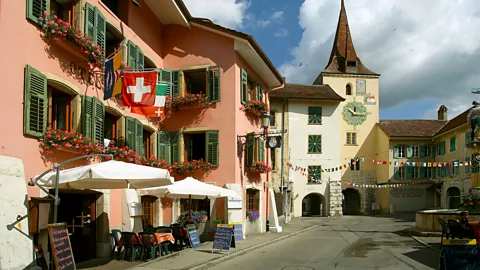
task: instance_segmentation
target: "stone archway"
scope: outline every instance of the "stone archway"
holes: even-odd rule
[[[342,191],[343,197],[344,197],[342,206],[343,214],[346,215],[355,215],[360,214],[361,204],[361,196],[359,192],[355,189],[351,188],[348,188]]]
[[[447,198],[448,208],[451,209],[455,209],[459,207],[460,203],[460,189],[457,187],[451,187],[447,189]]]
[[[302,199],[302,216],[327,216],[326,202],[325,198],[322,194],[316,193],[311,193],[307,195]]]

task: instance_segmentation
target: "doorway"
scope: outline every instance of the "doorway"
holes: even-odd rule
[[[323,195],[316,193],[311,193],[304,197],[302,201],[302,216],[326,216],[326,208],[325,199]]]
[[[344,197],[343,204],[343,214],[346,215],[356,215],[360,214],[361,197],[359,192],[356,190],[352,188],[348,188],[342,191]]]
[[[154,196],[150,196],[146,195],[141,197],[142,208],[143,216],[142,214],[142,219],[143,229],[146,230],[149,226],[154,226],[155,209],[155,203],[158,198]]]
[[[70,191],[61,191],[59,195],[61,202],[58,208],[58,223],[66,223],[69,233],[74,257],[76,262],[80,262],[96,258],[96,206],[97,194],[93,192],[84,191],[81,193],[68,190]]]

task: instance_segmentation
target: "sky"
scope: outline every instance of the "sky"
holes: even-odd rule
[[[345,0],[348,20],[355,48],[364,65],[371,70],[380,74],[380,119],[437,119],[437,109],[443,104],[448,108],[448,118],[451,119],[469,108],[473,100],[480,99],[477,95],[471,93],[472,89],[480,87],[480,6],[477,0]],[[209,18],[216,23],[252,35],[257,41],[283,76],[287,77],[287,83],[312,84],[317,75],[325,68],[331,51],[340,9],[340,0],[183,0],[193,16]]]

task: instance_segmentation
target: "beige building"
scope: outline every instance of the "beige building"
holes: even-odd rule
[[[471,187],[470,174],[476,164],[465,166],[465,162],[470,163],[471,150],[466,147],[470,141],[470,128],[467,122],[468,110],[448,121],[447,116],[448,109],[443,105],[438,109],[438,120],[381,120],[378,126],[377,133],[378,160],[387,161],[387,166],[377,164],[377,184],[409,184],[398,188],[382,188],[377,190],[378,201],[382,212],[387,213],[391,212],[391,204],[394,212],[417,211],[422,209],[449,208],[456,208],[460,201],[461,196],[468,194]],[[409,166],[404,165],[408,162]]]

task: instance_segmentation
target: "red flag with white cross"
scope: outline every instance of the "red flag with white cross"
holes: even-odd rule
[[[152,106],[155,104],[156,92],[156,87],[158,74],[155,70],[150,72],[123,72],[122,104],[124,106],[133,107],[137,107]]]

